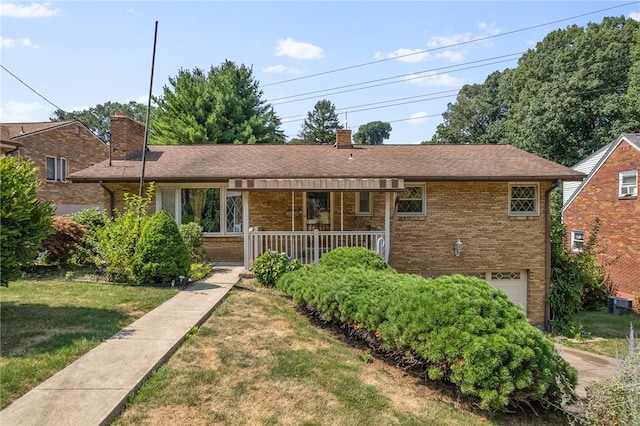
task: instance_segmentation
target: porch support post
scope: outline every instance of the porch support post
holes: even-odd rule
[[[243,215],[243,233],[244,255],[244,267],[245,271],[249,271],[250,267],[250,250],[249,227],[249,195],[248,191],[242,191]]]
[[[385,223],[384,228],[385,238],[384,251],[385,255],[384,258],[387,263],[389,262],[390,233],[390,193],[385,191]]]
[[[295,230],[295,203],[294,192],[291,192],[291,218],[292,216],[291,225],[291,231],[294,232]]]
[[[344,221],[343,202],[343,197],[344,193],[342,191],[341,194],[341,209],[340,213],[341,217],[341,229],[340,227],[341,232],[344,231]]]

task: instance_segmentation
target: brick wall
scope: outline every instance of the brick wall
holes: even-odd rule
[[[426,184],[427,204],[427,217],[398,218],[390,262],[398,271],[428,276],[443,274],[526,270],[528,275],[527,313],[531,323],[540,324],[544,323],[545,294],[545,215],[544,193],[550,187],[550,183],[540,183],[540,216],[519,218],[508,216],[509,187],[507,182],[435,182]],[[291,193],[250,193],[250,226],[260,225],[264,231],[290,230]],[[344,230],[384,229],[384,193],[373,193],[373,216],[356,216],[355,193],[343,193]],[[340,229],[340,193],[335,193],[333,200],[333,230]],[[454,255],[454,242],[460,238],[464,245],[462,254],[459,258]],[[295,210],[302,207],[302,193],[295,193]],[[296,218],[296,231],[302,226],[302,218]]]
[[[66,214],[65,207],[71,207],[75,211],[91,206],[103,206],[103,192],[98,184],[92,184],[64,182],[48,182],[46,178],[46,166],[47,156],[67,159],[67,174],[73,173],[109,158],[109,148],[84,126],[73,123],[68,125],[44,131],[23,137],[19,140],[24,146],[20,148],[19,153],[22,158],[32,161],[38,169],[36,175],[39,183],[37,194],[39,199],[52,201],[61,212]]]
[[[141,152],[144,144],[145,127],[143,123],[136,121],[125,114],[121,113],[116,113],[110,120],[110,128],[111,136],[110,141],[113,159],[123,159]]]
[[[599,263],[606,266],[613,283],[624,296],[633,298],[637,308],[640,291],[640,204],[637,197],[621,199],[618,196],[619,186],[618,175],[620,171],[640,170],[640,151],[623,141],[591,179],[564,212],[563,219],[568,232],[567,241],[570,242],[570,230],[583,230],[586,242],[591,234],[595,219],[599,218],[601,223],[598,238],[601,252],[598,257]]]

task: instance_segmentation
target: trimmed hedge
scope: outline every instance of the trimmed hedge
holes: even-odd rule
[[[479,398],[482,409],[498,409],[511,404],[560,398],[560,391],[556,384],[556,377],[564,377],[575,387],[576,373],[554,350],[553,344],[536,328],[530,325],[521,309],[512,303],[503,291],[495,289],[483,280],[459,275],[428,280],[416,275],[401,274],[389,267],[382,269],[372,265],[347,266],[341,269],[326,266],[335,264],[320,260],[318,268],[309,267],[285,274],[277,282],[277,288],[292,297],[297,304],[314,308],[324,320],[346,323],[364,329],[381,340],[385,348],[392,352],[422,358],[427,365],[429,379],[450,381],[458,386],[463,393]]]

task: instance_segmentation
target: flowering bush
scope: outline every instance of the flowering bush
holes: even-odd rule
[[[275,286],[277,279],[287,272],[294,271],[300,268],[301,266],[300,262],[296,259],[289,258],[285,253],[280,253],[270,250],[268,250],[256,259],[253,263],[251,270],[260,284],[267,286]]]

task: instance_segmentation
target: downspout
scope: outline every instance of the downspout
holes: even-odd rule
[[[391,220],[391,224],[390,235],[388,243],[388,252],[389,262],[388,260],[389,265],[393,267],[391,263],[392,256],[393,242],[395,238],[397,221],[398,211],[398,207],[400,199],[397,193],[392,193],[394,200],[394,205]]]
[[[550,198],[552,190],[556,188],[560,185],[560,180],[555,180],[550,187],[545,193],[545,275],[544,324],[545,330],[549,331],[550,323],[550,308],[548,300],[550,292],[551,278],[551,213]]]
[[[113,218],[114,214],[115,204],[115,200],[114,193],[104,185],[103,181],[100,181],[99,184],[101,188],[109,194],[109,205],[108,214],[110,218]]]

